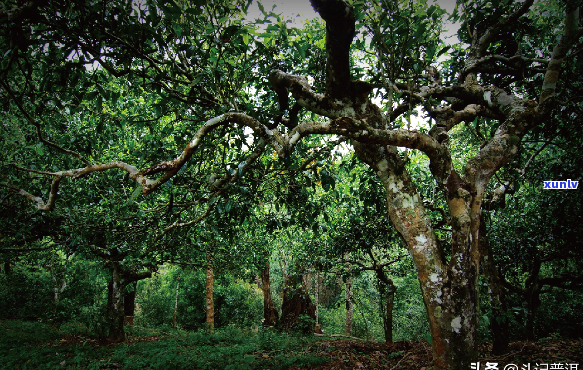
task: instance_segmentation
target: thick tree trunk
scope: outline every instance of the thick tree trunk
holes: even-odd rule
[[[129,299],[127,303],[125,301],[126,292],[125,287],[140,280],[151,277],[151,271],[142,272],[128,271],[117,261],[110,261],[112,276],[108,286],[108,303],[107,308],[109,319],[109,328],[108,341],[113,342],[123,342],[125,339],[124,322],[126,309],[130,312],[130,300],[132,301],[131,306],[132,315],[135,301],[135,296]],[[135,285],[134,287],[134,295],[135,293]]]
[[[289,276],[286,280],[287,284],[284,288],[284,293],[282,307],[282,313],[281,318],[278,324],[282,329],[287,330],[298,327],[306,323],[302,321],[302,316],[315,320],[315,307],[310,298],[304,286],[296,289],[296,282],[297,280],[295,276]],[[312,332],[314,328],[305,326],[300,329],[307,333]]]
[[[477,235],[470,235],[472,223],[467,199],[469,195],[461,191],[449,206],[453,217],[453,250],[450,262],[446,263],[421,198],[405,168],[404,163],[395,148],[375,145],[355,143],[355,149],[360,159],[376,170],[386,190],[389,219],[405,242],[415,263],[429,322],[432,340],[434,364],[437,369],[459,369],[468,368],[477,358],[476,330],[478,321],[478,296],[476,288],[477,268]]]
[[[210,254],[208,254],[207,257],[206,283],[205,285],[206,293],[206,322],[208,330],[214,330],[214,303],[213,294],[214,274],[213,269],[212,258]]]
[[[270,326],[276,326],[278,321],[278,313],[274,306],[273,301],[271,297],[270,280],[270,276],[269,272],[270,268],[269,262],[267,262],[266,265],[261,274],[262,287],[264,298],[264,318],[263,325],[267,327]]]
[[[346,279],[346,311],[345,334],[351,337],[352,333],[353,319],[354,310],[353,295],[352,282],[352,278],[350,274],[351,267],[348,263],[347,270],[349,274]]]
[[[122,342],[125,340],[124,321],[124,286],[122,281],[122,277],[120,273],[121,268],[118,263],[112,263],[113,266],[112,271],[112,277],[108,286],[108,304],[109,318],[110,322],[108,340],[112,342]]]

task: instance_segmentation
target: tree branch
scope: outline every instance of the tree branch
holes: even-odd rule
[[[326,95],[335,99],[343,99],[350,91],[351,84],[352,80],[350,72],[349,55],[351,44],[355,34],[355,19],[353,7],[343,0],[309,0],[315,11],[319,13],[326,23],[326,50],[327,54],[326,81]]]
[[[539,101],[545,111],[551,109],[552,104],[544,104],[548,101],[554,100],[556,89],[556,85],[559,78],[562,62],[573,44],[578,40],[579,30],[578,31],[579,14],[580,8],[578,7],[567,13],[565,18],[564,35],[559,42],[554,48],[551,60],[548,65],[544,78],[541,95]]]

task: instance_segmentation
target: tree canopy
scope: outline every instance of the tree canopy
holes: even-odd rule
[[[250,0],[204,2],[197,0],[102,1],[12,0],[0,7],[0,107],[3,117],[1,150],[2,245],[11,250],[54,248],[55,243],[71,253],[89,255],[120,264],[131,280],[149,273],[166,261],[196,262],[196,250],[209,241],[218,241],[232,260],[234,246],[248,248],[239,262],[261,265],[269,252],[239,237],[239,228],[270,231],[282,223],[311,229],[313,241],[319,239],[331,217],[314,197],[329,192],[342,196],[335,187],[338,174],[359,160],[369,170],[352,170],[360,180],[361,220],[384,221],[382,232],[399,235],[415,265],[428,317],[436,368],[466,368],[477,358],[478,278],[482,272],[492,286],[502,283],[493,264],[505,246],[486,239],[486,221],[505,223],[492,215],[518,187],[541,188],[545,180],[579,180],[580,170],[557,163],[540,178],[535,175],[541,156],[581,155],[581,97],[583,34],[578,1],[459,0],[452,14],[425,1],[310,0],[320,19],[291,28],[286,17],[259,6],[263,17],[250,22],[246,17]],[[565,240],[547,240],[541,231],[533,245],[548,245],[574,256],[568,245],[577,233],[565,234]],[[446,18],[460,23],[458,44],[448,45],[440,37]],[[355,154],[338,166],[344,142]],[[574,210],[566,220],[573,229],[580,224]],[[524,213],[536,220],[534,205]],[[548,202],[565,202],[550,195]],[[360,225],[347,224],[356,233]],[[530,240],[519,242],[527,250]]]

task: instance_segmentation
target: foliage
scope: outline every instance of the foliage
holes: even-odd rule
[[[182,328],[190,330],[196,330],[204,327],[205,319],[205,275],[203,271],[194,271],[177,267],[168,266],[160,270],[160,274],[146,281],[140,282],[138,286],[136,322],[142,325],[154,327],[162,325],[172,325],[172,320],[175,300],[177,277],[180,276],[177,313],[177,325]],[[243,328],[260,325],[263,306],[262,297],[255,287],[228,274],[216,277],[214,290],[215,312],[215,327],[226,327],[232,325]]]
[[[315,355],[302,353],[301,349],[311,342],[311,339],[274,332],[270,330],[261,329],[257,332],[238,329],[231,326],[215,330],[212,334],[202,330],[197,332],[171,331],[166,333],[132,330],[132,338],[127,345],[100,347],[86,337],[60,333],[43,324],[33,323],[22,325],[21,321],[0,321],[0,328],[4,334],[0,340],[0,366],[8,368],[20,368],[49,369],[61,366],[78,369],[97,369],[105,367],[120,367],[126,369],[141,369],[145,368],[160,369],[190,369],[194,368],[207,369],[228,369],[287,368],[291,366],[301,366],[322,364],[327,361]]]

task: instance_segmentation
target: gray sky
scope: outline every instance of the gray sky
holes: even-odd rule
[[[302,20],[311,19],[319,16],[314,11],[309,1],[310,0],[261,0],[265,10],[265,11],[270,12],[275,4],[274,12],[282,14],[293,19],[297,26],[300,26]],[[442,34],[442,35],[447,43],[451,44],[459,42],[456,36],[455,36],[459,27],[459,24],[453,24],[446,22],[447,31]],[[456,0],[434,0],[430,3],[435,3],[446,10],[449,14],[452,12],[455,6]],[[262,15],[255,0],[252,4],[249,9],[248,19],[262,18]]]
[[[295,14],[300,16],[298,20],[311,19],[318,16],[314,11],[309,1],[310,0],[261,0],[265,10],[265,11],[270,12],[275,4],[276,8],[272,10],[276,13],[280,13],[290,17]],[[262,17],[261,13],[257,5],[257,0],[249,7],[249,14],[251,19],[259,18]]]

